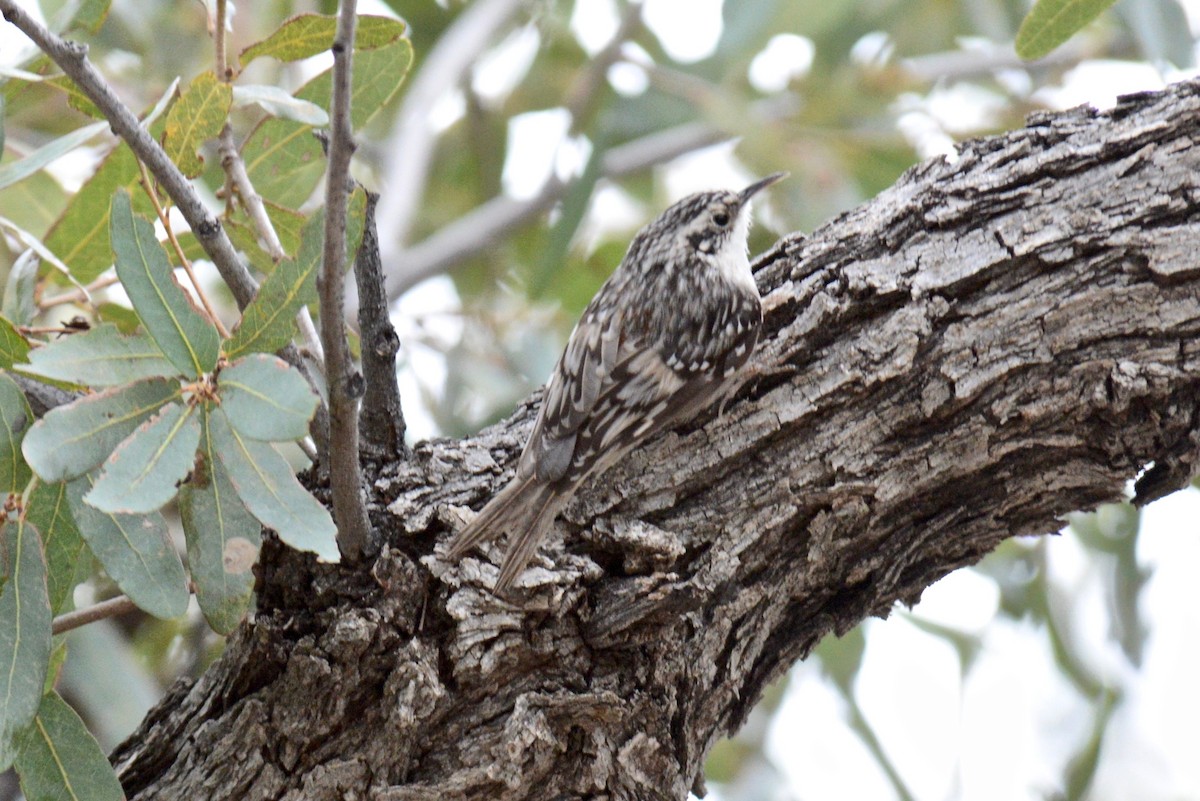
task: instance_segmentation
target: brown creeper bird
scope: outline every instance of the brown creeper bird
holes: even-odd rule
[[[502,594],[523,570],[560,510],[588,477],[605,470],[641,442],[699,412],[738,385],[730,378],[748,359],[758,339],[762,316],[760,297],[747,259],[751,198],[787,175],[779,172],[738,191],[701,192],[682,199],[637,233],[620,265],[586,308],[549,380],[537,418],[513,478],[450,543],[446,556],[456,560],[481,541],[507,532],[511,537],[494,591]]]

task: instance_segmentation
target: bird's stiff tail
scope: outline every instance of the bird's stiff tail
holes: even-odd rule
[[[526,566],[553,523],[554,518],[561,505],[559,500],[563,494],[552,485],[529,478],[513,478],[479,513],[476,518],[457,534],[447,548],[447,559],[457,560],[480,543],[506,532],[511,536],[494,590],[497,595],[505,592]]]

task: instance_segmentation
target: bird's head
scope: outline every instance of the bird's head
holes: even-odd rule
[[[752,198],[759,192],[786,177],[787,173],[775,173],[754,183],[739,191],[720,190],[697,193],[684,198],[667,209],[648,227],[675,240],[672,246],[696,253],[705,261],[730,256],[745,257],[751,215],[750,210]]]

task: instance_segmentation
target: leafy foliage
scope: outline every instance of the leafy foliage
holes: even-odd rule
[[[76,192],[58,195],[58,209],[40,218],[7,203],[22,189],[41,193],[46,166],[106,133],[108,121],[82,125],[0,166],[0,223],[28,246],[10,267],[0,310],[0,368],[75,390],[78,397],[36,420],[17,382],[0,372],[0,482],[14,512],[3,528],[6,581],[0,594],[1,768],[15,763],[27,796],[41,798],[122,797],[100,747],[53,689],[66,647],[51,648],[51,615],[70,607],[72,591],[96,559],[108,580],[145,612],[166,620],[186,612],[190,581],[212,629],[225,634],[237,627],[252,601],[253,573],[265,524],[286,542],[332,562],[339,558],[331,515],[296,479],[289,464],[271,444],[304,439],[320,398],[299,370],[273,355],[296,337],[296,313],[316,303],[315,276],[322,257],[323,215],[300,211],[324,169],[319,145],[311,134],[311,124],[325,121],[331,79],[325,72],[292,96],[274,86],[234,85],[200,69],[180,94],[173,83],[142,122],[184,174],[200,183],[224,180],[206,153],[225,126],[241,127],[251,174],[266,179],[267,214],[290,258],[277,266],[261,244],[262,234],[243,203],[229,205],[224,223],[248,260],[268,276],[231,338],[198,300],[199,287],[179,284],[174,263],[206,257],[194,232],[174,232],[162,190],[150,193],[133,151],[124,142],[112,147]],[[355,73],[353,117],[360,127],[386,108],[413,58],[403,21],[365,16],[356,41],[363,67]],[[332,44],[335,18],[306,14],[248,49],[247,61],[257,55],[292,60],[319,54]],[[82,312],[49,340],[35,323],[49,307],[45,300],[65,278],[77,288],[66,300]],[[99,111],[69,80],[59,76],[22,87],[30,97],[55,98],[88,115]],[[351,199],[347,241],[348,264],[362,239],[365,195],[360,189]],[[177,499],[187,545],[186,570],[160,509]],[[69,25],[96,29],[107,13],[107,3],[84,2]],[[131,307],[95,300],[90,293],[109,282],[110,266]],[[242,114],[250,107],[267,111],[250,131]],[[263,140],[267,129],[286,132],[284,147]],[[17,79],[0,95],[0,120],[14,89]],[[301,181],[289,172],[296,157],[303,163]],[[168,226],[169,254],[155,225]],[[8,216],[34,224],[28,232]]]

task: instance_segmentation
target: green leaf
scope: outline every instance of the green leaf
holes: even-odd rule
[[[269,441],[293,441],[306,435],[308,423],[317,407],[318,399],[302,374],[277,357],[262,353],[253,353],[220,372],[218,390],[222,408],[235,430],[248,438]]]
[[[28,431],[21,449],[30,467],[44,480],[50,482],[75,479],[103,462],[123,440],[163,405],[179,397],[181,393],[179,383],[159,378],[153,378],[82,398],[68,405],[51,410]]]
[[[111,4],[111,0],[83,0],[74,8],[71,18],[62,26],[63,33],[79,30],[94,34],[99,30],[106,18]]]
[[[140,176],[135,158],[127,145],[122,144],[112,151],[69,202],[65,211],[46,236],[44,245],[69,265],[73,276],[81,283],[87,284],[93,281],[112,264],[112,253],[109,240],[109,211],[114,194],[119,188],[132,189],[136,187]],[[149,200],[144,200],[144,207],[149,209]]]
[[[97,122],[71,132],[48,143],[22,159],[0,166],[0,190],[22,180],[43,169],[46,165],[78,147],[110,127],[108,122]]]
[[[22,455],[22,442],[34,419],[32,412],[19,386],[7,375],[0,373],[0,494],[21,492],[31,477],[30,469]]]
[[[1019,57],[1026,60],[1034,60],[1047,55],[1096,18],[1105,10],[1114,4],[1116,0],[1038,0],[1022,22],[1015,40],[1015,48]]]
[[[210,417],[213,443],[238,495],[247,509],[265,526],[275,530],[283,541],[295,548],[315,553],[322,562],[337,562],[340,558],[336,540],[336,528],[327,510],[300,485],[287,462],[271,445],[244,437],[232,429],[224,412],[218,409]]]
[[[324,160],[320,145],[312,135],[310,126],[288,120],[268,118],[256,127],[243,145],[243,157],[252,183],[265,199],[288,208],[298,208],[312,193],[324,171]],[[352,125],[358,131],[398,93],[403,78],[412,63],[412,49],[407,39],[400,39],[379,49],[358,52],[354,65],[351,104]],[[298,91],[295,96],[323,107],[329,107],[332,74],[327,69]]]
[[[36,253],[31,249],[21,254],[12,265],[5,286],[3,302],[0,306],[0,314],[19,325],[28,325],[36,313],[36,305],[34,298],[38,275],[39,259]]]
[[[215,327],[192,304],[189,297],[174,279],[173,271],[165,253],[155,237],[153,226],[147,221],[133,214],[129,194],[119,190],[112,202],[110,231],[118,277],[147,330],[172,364],[189,377],[195,378],[214,369],[220,352],[220,337]]]
[[[6,770],[17,756],[15,737],[36,717],[51,650],[51,612],[46,583],[46,568],[37,530],[29,522],[19,520],[6,522],[0,529],[0,542],[10,561],[7,580],[0,595],[0,771]]]
[[[165,126],[163,145],[166,152],[186,176],[194,178],[203,171],[203,161],[196,153],[203,143],[218,136],[227,120],[232,100],[232,90],[229,84],[219,80],[213,71],[205,71],[195,77],[168,113]]]
[[[305,225],[297,258],[282,262],[261,284],[257,294],[243,313],[242,318],[225,348],[227,358],[234,359],[251,352],[274,352],[285,346],[295,334],[294,317],[301,308],[316,299],[316,273],[321,262],[324,224],[323,213],[318,212]]]
[[[268,37],[244,49],[239,56],[243,67],[257,57],[268,56],[284,61],[301,60],[326,51],[332,47],[337,25],[336,17],[331,15],[301,14],[290,19]],[[392,43],[404,35],[406,28],[405,22],[393,18],[381,16],[359,15],[357,20],[355,42],[355,50],[370,50]]]
[[[35,238],[44,236],[56,219],[62,214],[68,203],[68,195],[48,172],[40,172],[0,193],[0,216],[13,225],[28,231]]]
[[[76,582],[76,572],[79,559],[85,547],[69,508],[65,484],[61,481],[50,484],[41,481],[31,495],[27,509],[27,519],[41,534],[46,557],[48,586],[51,609],[56,614],[63,610],[70,598]]]
[[[123,334],[131,334],[136,333],[140,326],[140,321],[135,311],[125,306],[110,301],[97,305],[97,316],[101,321],[111,323]]]
[[[83,497],[92,487],[93,479],[89,474],[67,484],[67,493],[71,511],[79,530],[92,552],[119,587],[138,606],[149,614],[166,619],[180,616],[186,611],[189,595],[183,566],[171,542],[166,522],[161,514],[131,515],[106,513],[84,502]]]
[[[233,89],[233,104],[240,109],[250,105],[256,105],[273,116],[315,126],[324,126],[329,124],[328,114],[324,109],[309,101],[298,98],[278,87],[267,85],[239,85]]]
[[[236,493],[223,465],[218,457],[209,424],[209,414],[206,408],[201,415],[200,455],[192,479],[180,489],[179,510],[187,543],[188,561],[201,610],[212,629],[223,634],[229,634],[244,617],[252,596],[255,581],[252,569],[261,547],[261,525],[245,508]]]
[[[20,753],[16,765],[22,791],[26,798],[38,801],[125,801],[124,793],[107,757],[76,712],[55,692],[43,697],[34,722],[22,738]]]
[[[12,323],[5,316],[0,316],[0,369],[10,369],[15,364],[27,362],[30,349],[29,344]]]
[[[29,353],[30,367],[23,368],[24,372],[71,383],[92,386],[113,386],[133,382],[144,378],[177,376],[179,371],[165,358],[161,350],[149,336],[140,334],[125,336],[112,324],[103,324],[91,330],[59,339]]]
[[[94,103],[81,91],[76,83],[69,77],[65,75],[47,79],[44,83],[51,87],[62,91],[66,95],[68,104],[72,108],[87,116],[97,119],[104,119],[104,115]]]
[[[131,192],[137,188],[140,178],[137,162],[128,145],[121,144],[110,152],[97,169],[68,203],[66,209],[45,238],[45,246],[70,267],[71,273],[80,284],[89,284],[113,263],[109,238],[110,210],[114,195],[121,187]],[[151,124],[161,113],[174,95],[178,83],[175,79],[143,122],[155,138],[161,135],[164,123]],[[145,193],[136,192],[135,209],[147,213],[152,212],[152,206]]]
[[[201,430],[192,406],[174,403],[165,407],[155,417],[143,424],[115,450],[105,463],[102,473],[84,500],[102,511],[114,513],[133,514],[155,511],[176,496],[178,484],[185,480],[193,464]]]

